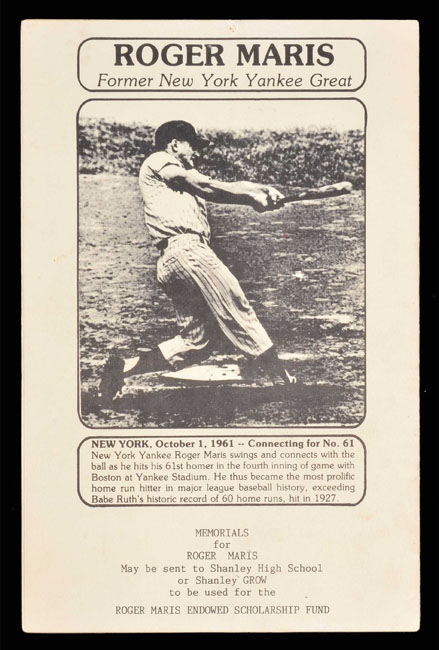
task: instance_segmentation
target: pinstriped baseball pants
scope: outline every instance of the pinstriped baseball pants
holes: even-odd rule
[[[222,332],[234,345],[248,356],[256,357],[272,347],[273,343],[255,314],[237,280],[230,271],[218,258],[208,244],[202,243],[198,235],[184,234],[170,239],[168,246],[158,260],[157,273],[158,282],[173,302],[180,331],[177,336],[158,345],[167,362],[174,366],[193,361],[199,356],[203,356],[208,349],[210,341],[206,315],[210,312]]]

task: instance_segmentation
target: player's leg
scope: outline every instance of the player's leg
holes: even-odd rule
[[[161,343],[157,347],[140,351],[138,356],[124,359],[116,355],[111,355],[104,367],[99,392],[102,405],[111,405],[114,398],[124,384],[126,378],[133,375],[157,372],[169,369],[176,369],[201,360],[210,353],[212,324],[206,309],[205,302],[196,285],[186,281],[172,265],[167,265],[164,269],[159,260],[159,268],[158,279],[162,288],[172,300],[175,311],[179,332],[176,336]]]
[[[279,359],[273,344],[265,329],[260,322],[248,301],[237,279],[208,246],[201,244],[182,252],[173,264],[173,270],[188,286],[192,284],[198,288],[205,302],[222,332],[234,345],[248,356],[270,376],[274,384],[287,384],[293,381],[284,368],[282,363]]]
[[[163,289],[172,300],[176,315],[177,324],[179,332],[176,336],[159,344],[158,348],[169,365],[176,369],[195,362],[200,361],[209,355],[211,348],[211,333],[212,325],[208,316],[203,299],[198,290],[191,284],[179,278],[172,277],[166,282],[160,283]]]
[[[123,386],[126,378],[133,375],[157,372],[168,369],[174,369],[202,359],[208,354],[210,341],[209,336],[209,329],[204,321],[202,300],[200,294],[191,286],[186,286],[180,279],[162,286],[172,299],[176,313],[179,334],[154,348],[140,351],[138,356],[124,360],[116,355],[110,356],[104,369],[100,387],[100,395],[102,400],[111,403],[114,397]]]

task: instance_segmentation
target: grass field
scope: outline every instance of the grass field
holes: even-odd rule
[[[253,426],[356,425],[361,421],[365,409],[364,288],[364,195],[360,189],[349,196],[289,205],[277,211],[259,214],[246,207],[209,205],[214,249],[239,279],[257,314],[281,352],[290,356],[288,362],[299,382],[288,400],[280,399],[271,393],[250,390],[198,389],[199,399],[194,401],[194,391],[177,391],[157,406],[138,391],[118,401],[114,410],[99,410],[96,395],[102,365],[111,349],[116,349],[125,356],[134,356],[138,347],[150,347],[176,333],[172,304],[159,288],[154,274],[158,252],[151,244],[144,224],[137,178],[110,174],[80,175],[79,186],[79,333],[81,412],[84,423],[92,427],[168,427]],[[227,345],[218,352],[227,353]]]

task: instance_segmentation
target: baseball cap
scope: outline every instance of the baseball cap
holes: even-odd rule
[[[155,145],[159,148],[164,148],[174,138],[181,141],[187,141],[196,149],[200,149],[204,148],[210,144],[210,141],[198,135],[192,124],[182,120],[176,120],[164,123],[158,127],[155,133]]]

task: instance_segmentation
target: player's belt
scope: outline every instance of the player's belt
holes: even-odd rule
[[[198,233],[181,233],[183,234],[173,236],[162,240],[157,243],[156,246],[161,253],[168,248],[169,244],[175,240],[177,240],[183,237],[187,238],[198,239],[201,243],[205,244],[209,244],[208,239],[204,236]]]

